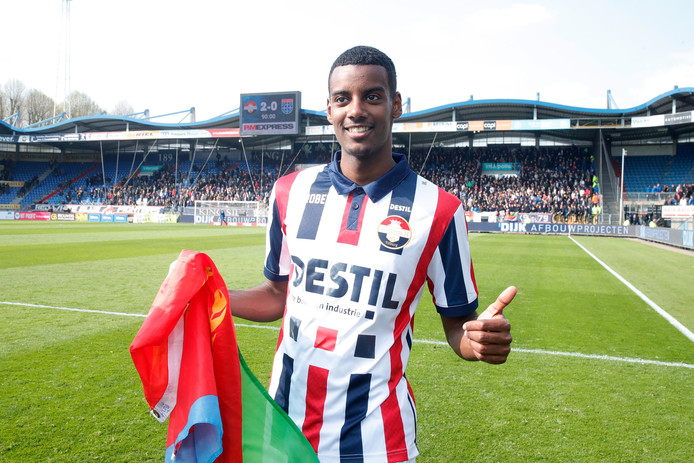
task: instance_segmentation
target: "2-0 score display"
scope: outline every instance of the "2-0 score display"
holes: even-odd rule
[[[301,92],[296,91],[292,92],[263,93],[249,94],[241,94],[240,109],[240,136],[257,135],[272,135],[276,134],[287,135],[298,135],[300,130],[300,102]]]

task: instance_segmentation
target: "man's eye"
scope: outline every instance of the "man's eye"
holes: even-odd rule
[[[335,103],[342,103],[346,102],[346,98],[342,96],[339,96],[335,98]]]
[[[371,101],[375,101],[380,99],[381,98],[377,95],[375,94],[371,94],[367,96],[367,100]]]

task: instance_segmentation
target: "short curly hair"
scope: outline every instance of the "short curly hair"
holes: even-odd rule
[[[386,70],[390,96],[394,97],[397,90],[397,79],[395,67],[391,59],[383,52],[373,47],[367,46],[356,46],[343,52],[333,63],[329,73],[328,84],[328,88],[330,88],[330,79],[335,68],[340,66],[355,65],[373,65],[382,66]]]

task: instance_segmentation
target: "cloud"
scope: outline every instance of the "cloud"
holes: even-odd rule
[[[506,8],[493,8],[476,11],[465,17],[463,21],[463,27],[474,34],[478,34],[483,38],[488,38],[490,34],[500,34],[507,35],[524,29],[530,26],[548,22],[554,18],[555,14],[539,4],[514,4],[510,7]]]
[[[662,60],[657,67],[641,74],[636,73],[632,76],[634,84],[626,88],[627,93],[625,96],[628,100],[628,104],[621,107],[635,106],[644,103],[657,96],[674,89],[675,85],[681,88],[694,86],[694,49],[668,53],[664,55]]]

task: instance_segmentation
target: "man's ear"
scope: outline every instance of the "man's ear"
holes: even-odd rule
[[[403,109],[402,106],[402,98],[400,93],[396,92],[393,98],[393,104],[392,115],[393,119],[395,119],[399,118],[402,114]]]
[[[327,101],[327,119],[330,124],[332,124],[333,123],[332,118],[331,109],[330,98],[328,98]]]

